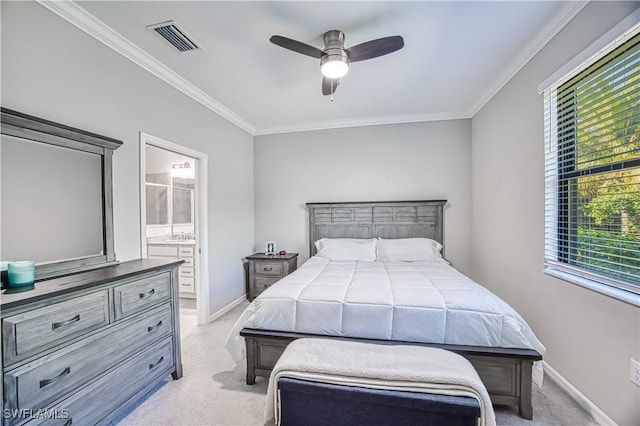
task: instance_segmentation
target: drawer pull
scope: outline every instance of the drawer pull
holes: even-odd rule
[[[266,271],[271,271],[274,269],[271,267],[264,267],[263,270]]]
[[[154,331],[160,327],[163,323],[161,319],[155,326],[151,326],[147,327],[147,331],[150,332]]]
[[[159,365],[159,364],[163,362],[164,358],[164,356],[161,356],[159,360],[155,363],[149,364],[149,370],[153,369],[154,368]]]
[[[73,423],[72,418],[69,418],[66,423],[62,426],[71,426]]]
[[[139,293],[139,299],[144,299],[150,297],[155,294],[155,290],[153,287],[151,290],[146,293]]]
[[[40,388],[42,388],[70,374],[71,370],[70,367],[66,367],[59,375],[50,379],[44,379],[39,382]]]
[[[52,330],[57,330],[55,329],[61,328],[73,323],[80,321],[80,314],[76,314],[73,318],[70,319],[65,321],[52,323]]]

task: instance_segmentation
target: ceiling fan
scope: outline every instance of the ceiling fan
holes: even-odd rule
[[[337,30],[329,30],[323,36],[325,46],[324,50],[315,47],[286,37],[275,35],[269,39],[272,43],[295,52],[319,59],[323,76],[322,85],[322,95],[333,95],[342,77],[348,73],[350,63],[374,58],[388,54],[403,48],[405,42],[401,36],[391,36],[365,42],[345,49],[344,45],[345,37],[344,32]]]

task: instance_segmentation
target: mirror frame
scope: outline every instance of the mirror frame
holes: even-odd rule
[[[80,271],[102,267],[110,264],[117,263],[114,246],[113,205],[112,159],[113,151],[123,145],[122,141],[99,135],[29,115],[5,108],[0,108],[0,133],[6,135],[38,142],[100,155],[102,167],[102,206],[103,240],[102,253],[67,260],[63,259],[40,263],[36,265],[36,280],[69,274]]]

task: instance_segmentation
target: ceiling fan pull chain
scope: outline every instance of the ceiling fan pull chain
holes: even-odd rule
[[[330,101],[333,102],[334,100],[334,93],[335,91],[333,87],[334,80],[331,80],[331,96]]]

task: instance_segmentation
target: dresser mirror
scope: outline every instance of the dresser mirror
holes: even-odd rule
[[[112,154],[123,142],[7,109],[1,108],[0,160],[1,222],[0,257],[2,261],[36,260],[36,280],[104,266],[116,262],[113,233]]]

